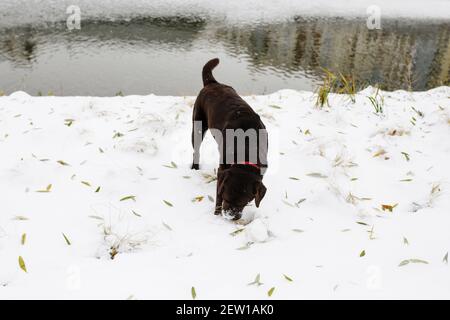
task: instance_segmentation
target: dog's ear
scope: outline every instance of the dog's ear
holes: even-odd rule
[[[259,208],[260,203],[264,197],[266,193],[266,188],[262,182],[258,182],[256,186],[255,201],[256,207]]]
[[[227,170],[228,171],[224,171],[220,173],[219,172],[218,178],[218,182],[217,180],[218,186],[218,195],[222,195],[224,187],[225,184],[231,173]]]

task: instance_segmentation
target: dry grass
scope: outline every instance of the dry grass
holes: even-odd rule
[[[356,82],[352,76],[345,76],[339,72],[338,75],[325,68],[321,68],[324,72],[324,77],[321,84],[316,91],[317,96],[315,105],[321,108],[326,105],[329,106],[329,101],[328,101],[330,93],[335,93],[347,95],[348,99],[353,103],[357,102],[356,101]]]

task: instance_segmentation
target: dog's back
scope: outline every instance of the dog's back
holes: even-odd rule
[[[212,74],[212,70],[219,64],[219,59],[215,58],[206,63],[202,71],[202,75],[204,87],[198,95],[196,104],[202,111],[208,122],[208,128],[212,128],[220,130],[227,129],[241,129],[245,130],[250,129],[266,129],[259,116],[237,93],[232,87],[218,82]]]

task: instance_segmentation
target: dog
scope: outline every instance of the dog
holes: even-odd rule
[[[211,72],[219,63],[219,59],[215,58],[205,64],[202,71],[202,75],[204,87],[197,96],[193,110],[192,144],[194,151],[192,169],[199,170],[200,146],[206,132],[209,129],[219,146],[220,162],[217,174],[217,182],[215,212],[216,216],[223,213],[235,220],[239,220],[242,216],[242,211],[253,199],[258,208],[267,191],[262,181],[267,166],[268,135],[265,126],[258,115],[236,92],[232,87],[217,82]],[[252,136],[248,132],[253,133],[257,132],[256,139]],[[241,138],[240,145],[235,141]]]

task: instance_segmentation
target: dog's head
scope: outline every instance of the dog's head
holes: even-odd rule
[[[241,218],[244,207],[254,199],[255,201],[256,207],[259,207],[261,201],[264,197],[266,192],[266,188],[262,182],[262,177],[260,174],[246,170],[239,166],[232,166],[232,167],[223,171],[219,180],[218,193],[223,198],[222,210],[227,214],[233,217],[234,221]]]

